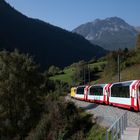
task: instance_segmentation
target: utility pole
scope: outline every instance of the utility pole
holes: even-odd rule
[[[84,65],[84,86],[86,84],[86,80],[85,73],[85,63]]]
[[[118,80],[120,83],[120,48],[118,51]]]
[[[84,74],[85,76],[84,65],[83,64],[81,65],[83,73],[83,78],[82,76],[83,82],[82,82],[84,86],[85,82],[85,78]]]
[[[88,64],[88,72],[89,84],[90,86],[90,64]]]

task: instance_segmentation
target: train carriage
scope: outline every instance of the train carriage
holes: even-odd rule
[[[82,86],[78,86],[76,89],[75,98],[81,100],[86,100],[86,96],[88,91],[88,87],[90,86],[84,86],[86,85]]]
[[[111,84],[99,84],[90,86],[86,86],[86,85],[76,87],[75,90],[73,88],[71,92],[71,97],[73,97],[80,100],[83,100],[92,102],[103,103],[107,104],[124,108],[131,109],[138,111],[140,111],[140,80],[130,80],[132,81],[119,82]]]
[[[93,85],[89,87],[88,91],[87,100],[91,102],[95,102],[108,104],[109,102],[108,103],[109,99],[109,94],[108,96],[109,92],[109,86],[110,88],[111,84],[99,84],[97,85]]]
[[[114,83],[110,86],[110,90],[109,103],[110,105],[126,108],[130,109],[139,110],[140,112],[140,80],[131,80],[133,81],[129,81]]]

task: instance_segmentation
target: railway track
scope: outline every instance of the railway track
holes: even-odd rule
[[[101,125],[101,126],[108,127],[118,118],[125,112],[127,111],[128,117],[128,126],[135,127],[140,127],[140,112],[131,111],[121,108],[105,105],[92,103],[91,103],[83,101],[80,101],[75,99],[71,99],[71,97],[70,96],[66,96],[66,100],[69,101],[70,101],[74,102],[77,107],[80,107],[85,109],[86,111],[87,112],[93,115],[93,120],[95,120],[96,118],[97,123]]]

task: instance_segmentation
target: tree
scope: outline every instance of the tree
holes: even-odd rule
[[[75,70],[72,76],[73,83],[78,85],[81,84],[85,84],[87,81],[88,70],[88,66],[86,62],[82,60],[83,61],[79,61],[79,62],[75,64]]]
[[[136,44],[136,48],[139,52],[140,50],[140,33],[137,38]]]
[[[33,123],[38,116],[40,111],[39,96],[40,87],[42,82],[42,77],[38,72],[38,67],[34,62],[31,57],[27,55],[21,54],[16,50],[13,52],[8,52],[4,51],[0,52],[0,117],[2,117],[4,126],[3,124],[0,129],[1,137],[6,135],[11,138],[15,136],[22,138],[26,136],[27,132],[28,132],[35,122]]]
[[[53,65],[51,66],[50,66],[48,70],[48,74],[53,76],[59,73],[60,69],[57,67]]]
[[[118,53],[114,51],[115,52],[111,52],[111,53],[107,55],[107,63],[104,70],[104,77],[108,77],[107,76],[111,77],[115,75],[116,73],[117,75],[117,59]]]
[[[75,105],[71,102],[67,102],[61,99],[57,100],[53,98],[51,93],[50,95],[46,97],[48,98],[46,102],[46,112],[44,112],[40,121],[33,132],[27,137],[27,140],[80,140],[85,140],[86,138],[87,133],[88,133],[92,126],[92,122],[91,115],[87,114],[84,113],[84,116],[83,114],[83,110],[77,109]],[[56,94],[55,91],[54,94]]]

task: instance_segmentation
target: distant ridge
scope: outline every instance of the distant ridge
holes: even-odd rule
[[[135,30],[140,33],[140,26],[136,27],[135,26]]]
[[[44,22],[37,19],[27,18],[29,17],[25,16],[13,8],[7,3],[3,0],[0,0],[0,49],[4,48],[11,51],[15,48],[16,48],[25,53],[27,53],[32,54],[35,58],[36,62],[41,64],[41,69],[44,69],[43,70],[47,68],[51,65],[55,65],[61,67],[63,67],[69,65],[74,62],[84,59],[84,60],[88,60],[94,57],[100,57],[104,55],[105,55],[106,51],[100,47],[96,45],[92,45],[89,41],[85,40],[83,37],[73,33],[67,31]]]
[[[97,19],[95,21],[86,23],[79,26],[72,31],[74,32],[81,35],[94,44],[97,44],[101,46],[105,49],[110,50],[116,50],[119,48],[133,48],[135,45],[136,37],[138,33],[133,26],[131,26],[122,19],[118,17],[111,17],[103,20]]]

